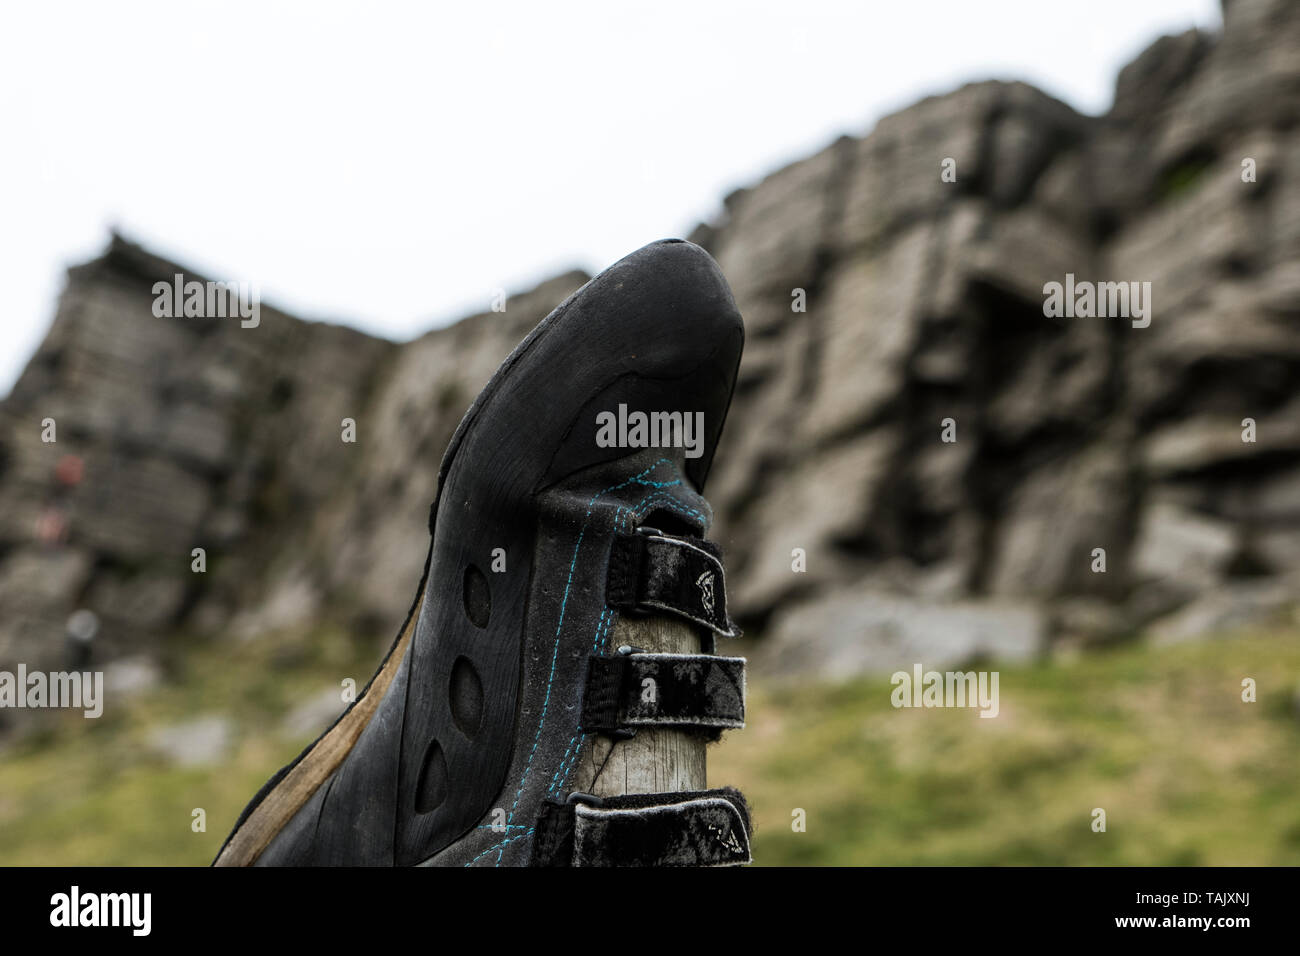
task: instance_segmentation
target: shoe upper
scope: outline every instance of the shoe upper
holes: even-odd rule
[[[396,643],[382,696],[351,747],[255,858],[258,865],[523,865],[564,846],[563,858],[600,860],[611,840],[636,843],[649,861],[691,860],[689,853],[644,851],[646,826],[672,843],[678,831],[728,832],[717,853],[739,862],[729,794],[665,800],[657,808],[567,805],[569,779],[593,730],[592,670],[599,667],[617,720],[655,720],[637,712],[636,700],[619,710],[617,683],[630,665],[597,663],[617,655],[609,643],[619,614],[664,612],[690,621],[709,637],[735,633],[725,612],[725,580],[716,549],[703,542],[713,516],[701,493],[724,422],[743,345],[743,324],[717,264],[699,246],[677,240],[651,244],[614,265],[568,298],[517,347],[467,412],[445,455],[431,521],[432,543],[410,640]],[[684,725],[705,711],[716,726],[734,726],[738,672],[729,664],[691,665],[645,658],[635,666],[662,672],[669,704]],[[747,823],[741,800],[738,826],[748,860]],[[280,785],[273,781],[240,821]],[[311,747],[298,761],[317,760]]]

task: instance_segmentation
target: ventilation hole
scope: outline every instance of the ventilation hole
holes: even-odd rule
[[[449,696],[452,715],[457,727],[468,737],[473,738],[479,729],[481,722],[483,709],[483,691],[480,678],[471,662],[466,657],[462,656],[457,658],[453,665],[450,678]]]
[[[435,739],[430,741],[424,757],[415,804],[418,813],[428,813],[440,806],[446,798],[448,790],[448,771],[445,757],[439,742]]]
[[[465,571],[463,596],[466,615],[475,626],[483,629],[487,626],[490,615],[490,596],[487,580],[484,575],[478,568],[471,564],[467,566]]]

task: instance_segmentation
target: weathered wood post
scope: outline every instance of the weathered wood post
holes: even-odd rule
[[[617,740],[601,735],[593,735],[585,756],[579,763],[571,789],[604,797],[628,793],[648,793],[706,789],[706,741],[676,729],[642,728],[631,739]],[[694,654],[700,652],[700,640],[692,624],[665,617],[634,618],[620,617],[610,638],[610,649],[629,644],[647,652]]]

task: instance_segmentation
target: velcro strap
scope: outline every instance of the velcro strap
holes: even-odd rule
[[[584,731],[619,734],[642,727],[671,727],[698,731],[715,739],[723,729],[744,727],[745,659],[696,654],[631,653],[610,657],[590,656],[582,705],[581,726]]]
[[[727,615],[724,571],[717,547],[700,538],[684,538],[646,530],[640,533],[616,535],[612,546],[607,579],[607,604],[624,613],[666,611],[700,624],[725,637],[736,637],[741,633]]]
[[[731,787],[714,790],[628,795],[600,798],[584,795],[566,804],[547,801],[535,829],[536,835],[530,866],[726,866],[751,863],[749,810],[742,795]]]

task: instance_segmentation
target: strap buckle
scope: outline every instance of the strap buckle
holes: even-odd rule
[[[605,734],[616,742],[630,740],[637,736],[637,728],[633,727],[619,726],[604,731]],[[644,654],[648,652],[643,648],[628,644],[617,647],[617,654],[623,657],[629,657],[635,654]]]
[[[745,799],[732,788],[710,790],[619,795],[602,798],[583,792],[570,793],[565,803],[544,801],[535,827],[537,835],[530,866],[732,866],[750,863],[750,813]]]
[[[745,658],[695,654],[655,653],[623,644],[613,656],[590,655],[581,703],[580,727],[585,733],[598,732],[617,739],[629,739],[642,727],[682,730],[715,741],[724,730],[744,727],[745,699]]]
[[[622,614],[636,616],[668,613],[706,628],[710,636],[707,649],[712,650],[712,635],[735,637],[741,633],[727,613],[725,570],[717,547],[702,538],[670,534],[648,525],[640,525],[632,532],[618,532],[612,542],[606,579],[606,604]]]

